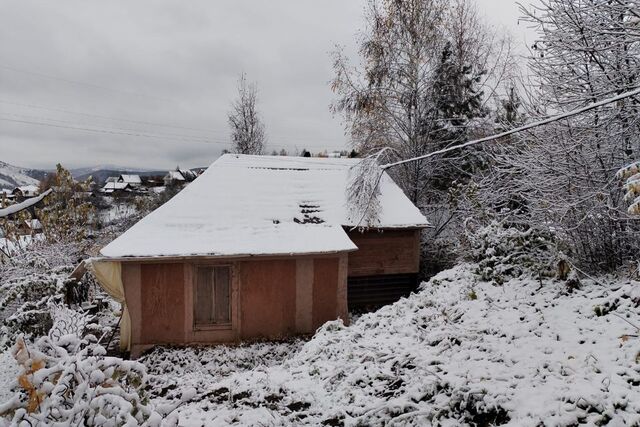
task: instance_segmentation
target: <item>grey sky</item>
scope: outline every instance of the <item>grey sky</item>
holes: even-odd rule
[[[58,1],[4,0],[0,11],[0,160],[21,166],[49,168],[59,161],[70,167],[107,164],[146,168],[171,168],[177,164],[190,167],[210,164],[229,143],[226,113],[235,94],[237,77],[243,71],[259,85],[260,106],[268,134],[268,150],[284,148],[291,152],[305,148],[316,151],[345,148],[346,140],[339,117],[333,117],[328,108],[333,96],[328,85],[332,75],[330,52],[336,44],[345,45],[347,52],[354,52],[354,36],[362,26],[363,0],[214,1],[204,0],[176,1],[90,1],[86,0]],[[518,8],[514,0],[476,0],[488,21],[511,31],[517,44],[524,46],[525,28],[517,24]]]

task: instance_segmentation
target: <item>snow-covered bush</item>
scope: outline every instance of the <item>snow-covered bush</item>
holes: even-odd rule
[[[475,230],[467,229],[465,235],[466,240],[470,248],[470,255],[473,261],[477,262],[477,272],[483,280],[492,281],[501,284],[506,280],[526,274],[549,277],[555,275],[555,265],[561,256],[557,249],[557,240],[551,232],[538,228],[531,227],[524,229],[513,227],[497,221],[493,221],[488,225]]]
[[[148,403],[144,389],[146,378],[144,366],[136,361],[125,361],[119,358],[106,356],[106,351],[92,334],[82,337],[82,332],[89,319],[75,311],[54,306],[52,316],[55,320],[50,334],[39,338],[34,344],[27,344],[23,337],[19,337],[12,349],[12,354],[22,369],[14,385],[15,395],[8,401],[0,404],[0,414],[17,426],[24,421],[30,425],[49,425],[55,423],[63,425],[97,425],[101,426],[142,425],[159,425],[161,418]]]
[[[36,338],[47,334],[52,325],[50,310],[51,304],[63,303],[65,291],[65,282],[70,272],[69,269],[63,267],[55,270],[48,274],[34,274],[18,279],[12,280],[0,287],[0,311],[2,322],[0,327],[3,337],[0,341],[0,349],[14,342],[18,335],[24,334],[28,338]]]

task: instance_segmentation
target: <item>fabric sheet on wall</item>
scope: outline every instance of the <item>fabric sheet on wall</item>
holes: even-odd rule
[[[124,288],[121,275],[121,264],[120,262],[97,259],[90,259],[85,261],[86,268],[93,273],[98,282],[108,295],[121,304],[122,310],[122,315],[120,323],[120,349],[124,351],[130,351],[131,341],[131,321],[128,309],[126,304]]]

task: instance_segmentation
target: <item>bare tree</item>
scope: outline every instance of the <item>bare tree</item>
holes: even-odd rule
[[[238,90],[238,97],[232,104],[232,109],[228,115],[228,119],[231,130],[231,136],[234,152],[242,154],[262,154],[264,149],[265,141],[265,128],[256,107],[258,90],[256,83],[248,83],[244,73],[239,77]]]
[[[537,224],[553,228],[568,243],[575,259],[586,267],[612,271],[625,262],[633,260],[638,237],[638,223],[628,218],[621,188],[613,177],[620,165],[630,163],[640,149],[640,98],[632,96],[606,106],[517,136],[513,144],[503,145],[496,155],[496,165],[481,183],[482,206],[500,208],[500,214],[512,216],[513,220],[522,224]],[[541,0],[537,6],[522,10],[526,20],[536,28],[539,37],[532,49],[530,65],[535,77],[531,91],[535,91],[535,106],[528,109],[533,119],[553,113],[568,111],[637,88],[640,74],[640,15],[633,0]]]

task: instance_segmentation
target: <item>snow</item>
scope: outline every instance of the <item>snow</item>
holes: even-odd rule
[[[553,280],[513,279],[500,287],[479,281],[473,273],[477,265],[463,265],[434,277],[420,293],[361,317],[347,328],[340,321],[328,322],[304,345],[270,343],[231,349],[157,349],[141,361],[149,367],[152,401],[160,406],[175,403],[185,390],[195,389],[197,397],[178,406],[172,413],[181,426],[243,424],[286,425],[443,425],[504,424],[522,426],[587,424],[632,425],[640,424],[640,341],[637,328],[628,323],[639,324],[637,307],[640,302],[640,283],[630,281],[608,282],[606,286],[586,282],[581,290],[568,293],[564,284]],[[260,363],[265,352],[274,356]],[[472,289],[477,299],[468,297]]]
[[[130,217],[134,215],[138,212],[135,205],[126,202],[120,203],[115,202],[111,202],[108,209],[100,210],[98,213],[100,220],[104,223],[110,223],[110,222]]]
[[[25,169],[10,165],[1,161],[0,162],[0,188],[8,188],[12,189],[17,186],[26,185],[38,185],[39,181],[27,175],[27,171]]]
[[[33,197],[37,196],[39,191],[39,187],[36,185],[23,185],[25,186],[20,186],[15,189],[20,191],[24,197]]]
[[[355,250],[356,246],[349,239],[343,228],[356,225],[360,218],[350,218],[346,195],[349,169],[360,160],[355,159],[304,158],[300,157],[234,155],[228,154],[221,157],[203,174],[167,203],[143,219],[101,251],[105,257],[137,257],[202,255],[231,256],[271,254],[318,253]],[[380,201],[382,208],[376,226],[384,228],[422,227],[429,223],[386,173],[382,179]]]
[[[112,192],[116,190],[124,190],[128,188],[130,184],[126,182],[106,182],[102,189],[103,192]]]
[[[2,218],[16,213],[20,211],[28,208],[38,203],[51,193],[51,188],[40,195],[36,197],[32,197],[23,201],[23,202],[12,205],[0,210],[0,218]]]
[[[181,171],[169,171],[167,175],[168,178],[172,180],[181,181],[185,181],[185,177],[183,175]]]
[[[141,185],[142,181],[139,175],[134,175],[122,174],[124,175],[120,175],[119,180],[120,182],[127,183],[133,185]]]

